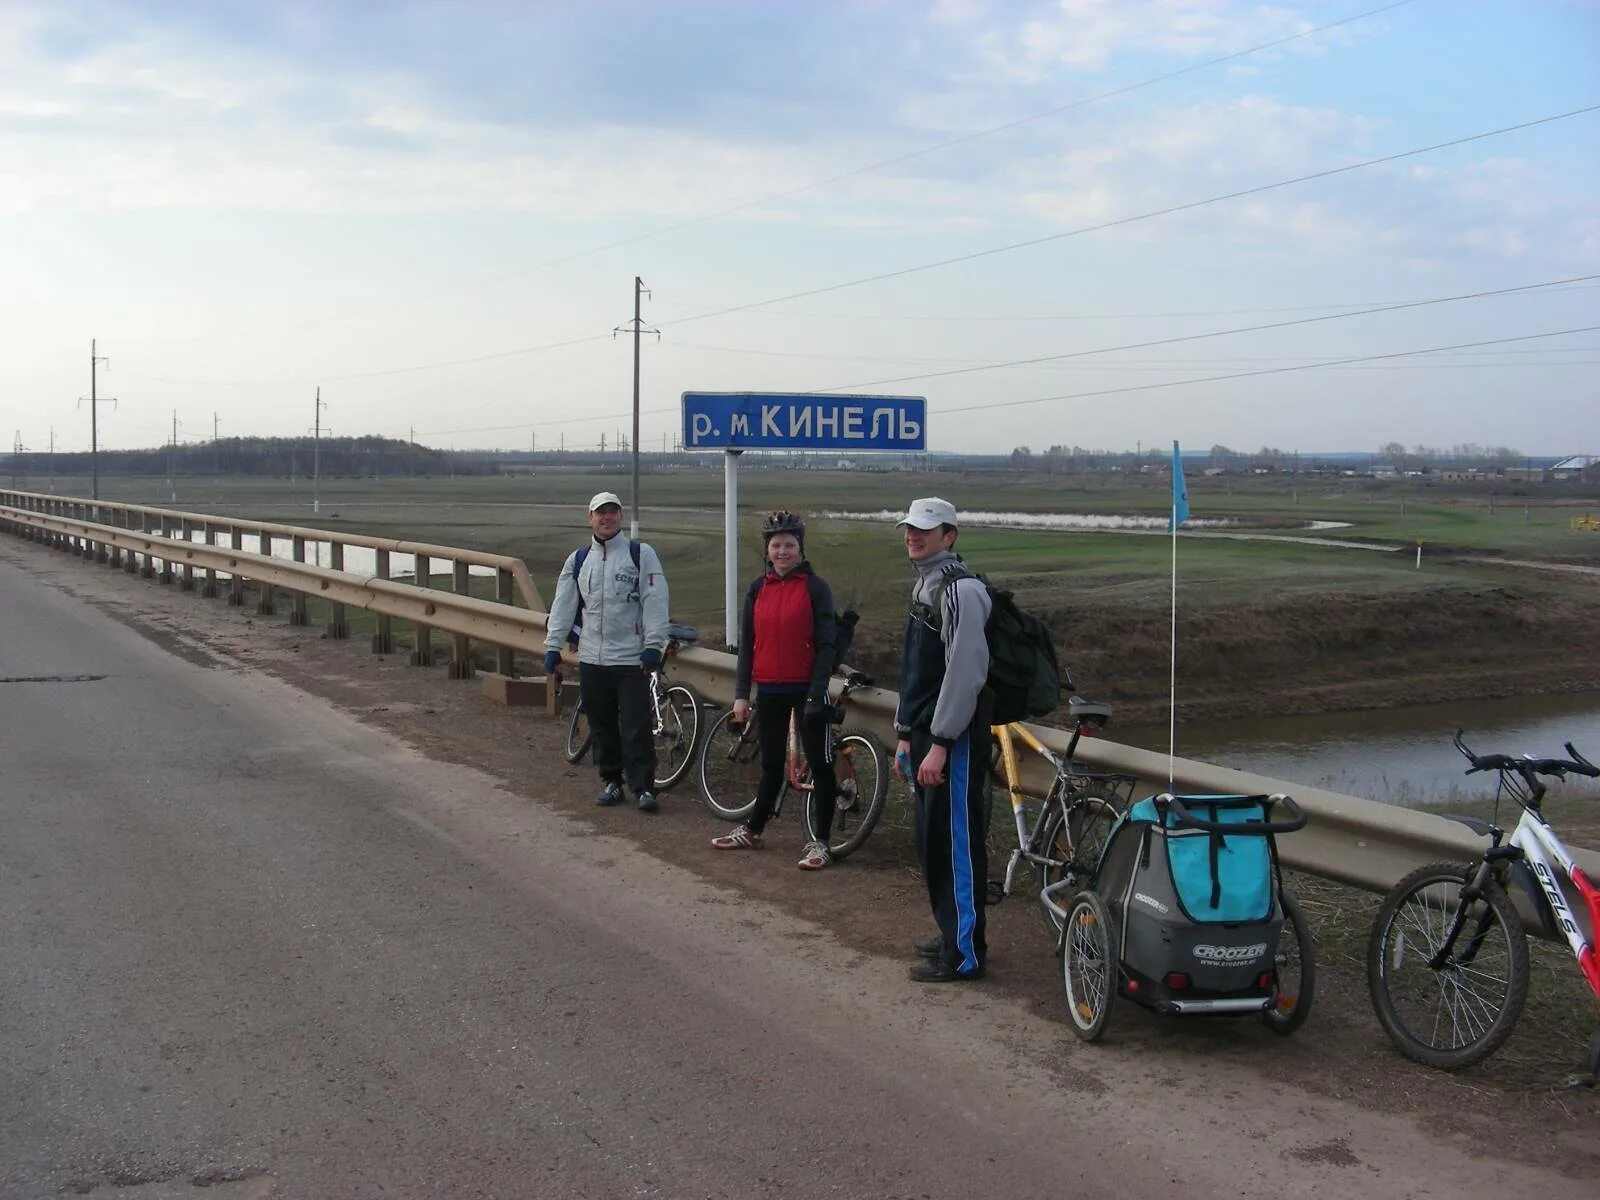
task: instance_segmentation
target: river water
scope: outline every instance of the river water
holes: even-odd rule
[[[1452,746],[1452,736],[1459,727],[1467,744],[1478,753],[1532,754],[1537,757],[1562,757],[1564,743],[1571,740],[1590,761],[1600,762],[1600,694],[1586,693],[1449,703],[1320,715],[1185,723],[1178,728],[1177,755],[1380,801],[1419,806],[1444,804],[1461,798],[1492,797],[1494,775],[1465,777],[1466,762]],[[1164,752],[1168,742],[1167,726],[1117,728],[1114,722],[1108,736],[1124,744]]]

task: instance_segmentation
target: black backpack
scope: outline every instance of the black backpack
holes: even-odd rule
[[[1061,673],[1051,632],[1041,618],[1017,605],[1012,591],[994,586],[984,575],[967,571],[966,575],[983,582],[992,604],[985,630],[990,659],[986,687],[991,697],[990,723],[998,725],[1049,715],[1061,705]],[[931,614],[933,624],[938,627],[944,590],[960,575],[947,575],[940,585]]]

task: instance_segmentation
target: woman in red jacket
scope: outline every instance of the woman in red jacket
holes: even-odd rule
[[[835,809],[836,783],[832,761],[827,754],[828,682],[834,669],[836,621],[831,590],[803,558],[804,523],[797,515],[782,511],[770,514],[762,524],[767,566],[765,572],[751,583],[744,601],[738,652],[733,724],[749,720],[752,681],[759,690],[755,716],[762,771],[750,820],[726,835],[711,839],[717,849],[758,849],[783,783],[790,716],[800,709],[799,735],[814,781],[818,840],[807,844],[798,867],[817,871],[832,863],[827,844]]]

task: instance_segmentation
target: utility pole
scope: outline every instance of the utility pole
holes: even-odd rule
[[[213,423],[213,439],[214,473],[220,476],[220,450],[219,419],[218,414],[214,410]]]
[[[92,478],[92,499],[98,500],[98,447],[97,420],[98,402],[109,402],[115,407],[117,403],[116,397],[103,400],[97,397],[97,367],[100,362],[106,362],[109,368],[109,358],[96,355],[96,341],[91,339],[91,395],[87,398],[80,397],[80,405],[86,398],[91,408],[91,456]]]
[[[313,468],[314,480],[314,494],[313,511],[316,515],[320,510],[320,417],[322,410],[326,407],[320,398],[320,387],[317,387],[315,398],[314,449],[314,464]]]
[[[20,488],[26,485],[26,467],[22,456],[25,449],[19,429],[15,436],[11,463],[12,467],[12,488]]]
[[[173,410],[171,440],[169,444],[168,467],[168,480],[170,501],[176,503],[175,482],[175,462],[178,437],[178,419],[176,410]]]
[[[49,432],[49,469],[50,481],[49,485],[52,493],[55,492],[54,441],[54,431],[52,425]]]
[[[642,296],[651,294],[644,286],[641,278],[635,276],[635,312],[631,324],[613,329],[614,333],[631,331],[633,338],[633,393],[631,455],[630,538],[638,539],[640,504],[640,471],[638,446],[640,430],[640,342],[642,333],[648,331],[660,336],[659,330],[651,329],[647,330],[642,321]]]

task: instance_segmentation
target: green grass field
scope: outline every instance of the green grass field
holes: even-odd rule
[[[1193,516],[1240,518],[1247,532],[1380,542],[1403,547],[1394,554],[1295,542],[1186,536],[1179,539],[1180,684],[1199,712],[1223,713],[1233,704],[1265,711],[1311,711],[1455,697],[1600,687],[1600,667],[1580,647],[1593,645],[1600,581],[1485,562],[1488,556],[1600,566],[1600,533],[1574,530],[1571,517],[1600,505],[1568,489],[1521,498],[1491,497],[1488,486],[1424,489],[1401,482],[1243,478],[1190,480]],[[564,556],[587,536],[585,501],[597,489],[629,490],[626,476],[545,472],[535,477],[323,480],[321,514],[312,518],[310,481],[255,478],[179,479],[177,508],[463,546],[522,557],[547,598]],[[1164,535],[969,528],[958,543],[965,558],[1049,619],[1064,652],[1089,690],[1138,708],[1165,695],[1172,546]],[[1170,497],[1164,478],[784,471],[741,472],[741,577],[759,569],[758,514],[778,505],[803,512],[900,510],[914,496],[940,493],[967,510],[1159,515]],[[722,476],[717,470],[646,474],[642,528],[666,564],[676,619],[701,626],[708,644],[719,644],[723,625]],[[878,673],[892,673],[911,571],[894,524],[813,518],[806,550],[841,602],[863,614],[855,658]],[[114,477],[101,481],[106,498],[170,506],[164,480]],[[1311,519],[1349,521],[1352,527],[1314,534],[1304,528]],[[1416,540],[1424,542],[1423,568],[1416,568]]]

